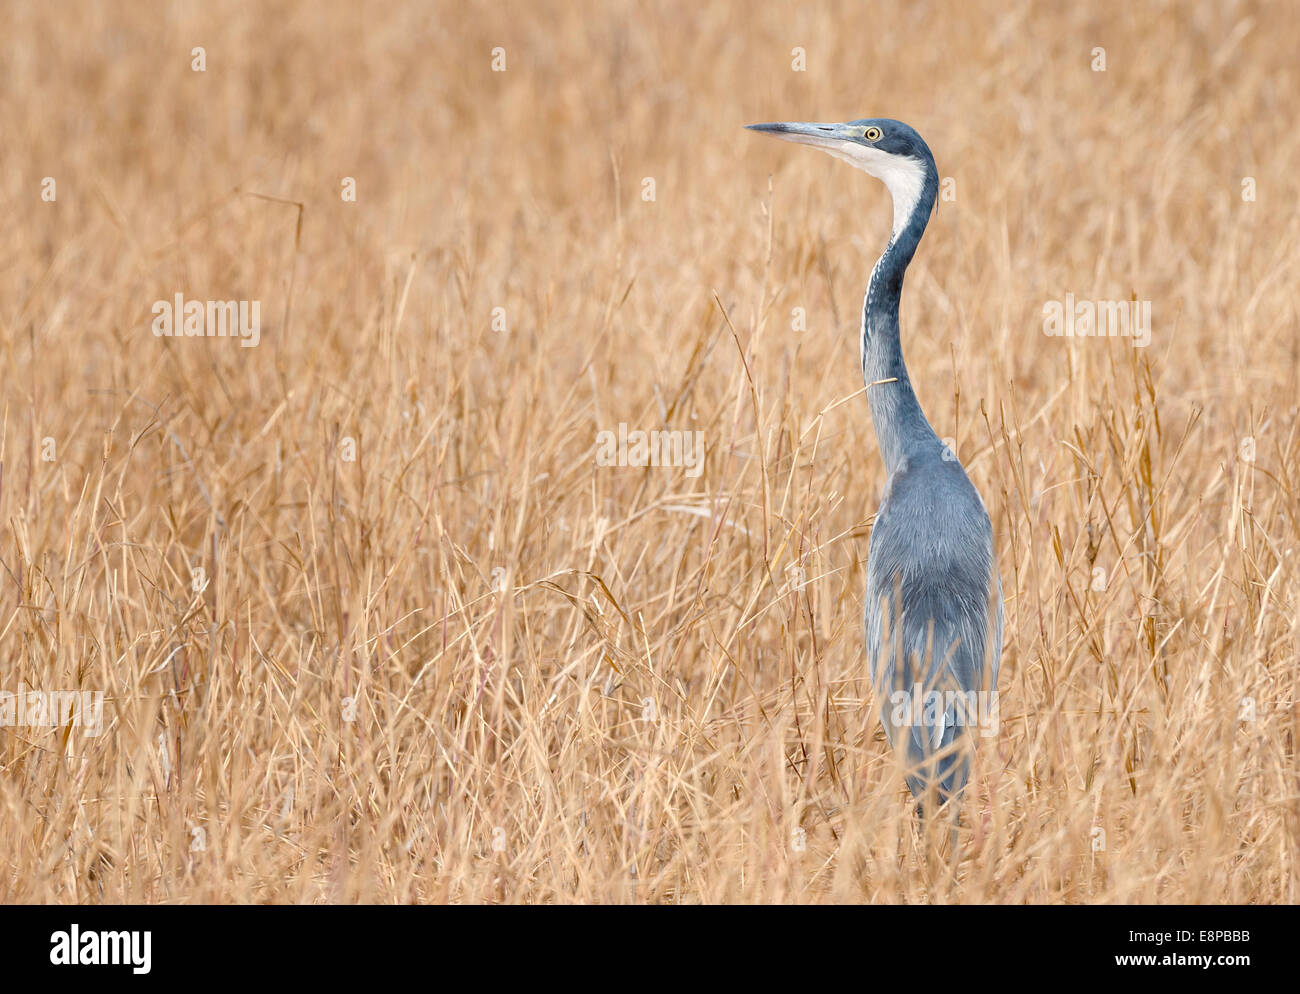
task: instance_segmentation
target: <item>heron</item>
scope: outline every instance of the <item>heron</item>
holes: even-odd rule
[[[917,803],[918,817],[959,800],[968,780],[976,725],[985,733],[995,709],[1003,623],[1001,586],[989,513],[954,451],[938,436],[920,406],[901,351],[899,308],[904,276],[925,231],[937,197],[939,178],[932,152],[914,128],[893,119],[862,119],[843,123],[790,122],[748,125],[751,130],[820,149],[883,181],[893,200],[893,222],[889,240],[872,270],[865,293],[860,330],[860,357],[868,404],[887,479],[870,534],[864,611],[866,654],[888,744],[902,762],[906,783]],[[954,829],[959,802],[950,804]]]

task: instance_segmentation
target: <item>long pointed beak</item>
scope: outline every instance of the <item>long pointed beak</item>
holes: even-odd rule
[[[836,147],[842,142],[857,140],[861,135],[845,124],[829,124],[810,122],[780,122],[746,125],[747,129],[770,135],[779,139],[823,148]]]

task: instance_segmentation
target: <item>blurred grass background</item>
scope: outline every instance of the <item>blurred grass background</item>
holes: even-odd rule
[[[103,690],[106,730],[0,728],[0,901],[54,902],[1296,901],[1300,829],[1297,286],[1299,26],[1288,3],[1126,3],[437,3],[3,3],[0,247],[0,689]],[[1007,600],[1000,732],[982,745],[953,872],[927,865],[904,787],[875,722],[862,649],[861,596],[870,523],[885,481],[860,384],[857,337],[862,291],[891,223],[884,187],[828,157],[744,133],[746,122],[898,117],[923,133],[955,198],[941,202],[903,289],[903,347],[927,415],[955,448],[990,507]],[[152,336],[152,303],[185,298],[261,300],[262,343]],[[619,426],[703,431],[705,472],[596,466],[596,433]],[[1065,295],[1152,302],[1153,340],[1048,338],[1041,308]]]

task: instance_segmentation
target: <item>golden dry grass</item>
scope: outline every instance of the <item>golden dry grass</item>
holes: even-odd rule
[[[1297,264],[1299,25],[1286,5],[1130,2],[1079,9],[1011,2],[755,5],[683,3],[413,5],[366,13],[349,4],[4,4],[0,274],[0,687],[103,690],[105,730],[0,728],[0,900],[11,902],[1294,902],[1298,895],[1300,622]],[[824,155],[743,132],[746,121],[903,118],[926,136],[957,198],[940,204],[903,291],[904,348],[926,412],[963,459],[993,516],[1007,603],[1000,734],[982,744],[953,877],[926,863],[903,784],[878,732],[863,664],[861,602],[869,526],[885,480],[859,381],[856,339],[862,288],[890,224],[884,187]],[[262,344],[153,337],[150,305],[174,295],[262,301]],[[1044,337],[1042,306],[1063,296],[1152,300],[1153,342]],[[702,430],[705,472],[595,466],[596,432],[618,426]]]

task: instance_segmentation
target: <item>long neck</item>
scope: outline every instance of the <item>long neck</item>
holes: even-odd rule
[[[878,442],[887,471],[891,476],[903,463],[907,452],[915,446],[938,441],[918,402],[903,359],[900,340],[899,307],[904,275],[925,230],[937,194],[937,175],[933,162],[927,162],[925,176],[919,195],[908,211],[895,192],[895,227],[889,243],[874,267],[864,303],[862,326],[862,363],[867,395]]]

